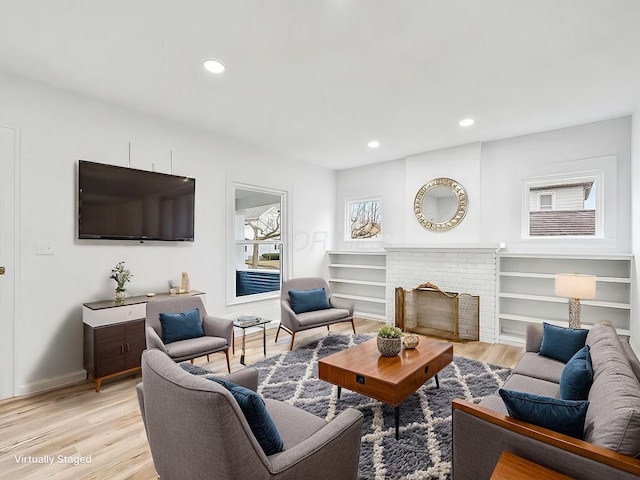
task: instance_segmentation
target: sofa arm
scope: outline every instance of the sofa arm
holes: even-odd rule
[[[332,308],[336,308],[345,309],[349,311],[349,316],[353,318],[354,306],[354,302],[349,300],[340,298],[336,298],[332,296],[330,299],[330,304]]]
[[[281,300],[281,324],[287,328],[292,331],[298,331],[298,323],[296,315],[294,311],[292,310],[290,302],[287,300]]]
[[[145,432],[148,436],[147,430],[145,410],[144,401],[144,386],[142,382],[141,382],[136,385],[137,398],[143,423],[145,428]]]
[[[329,478],[336,479],[356,478],[358,467],[363,421],[363,414],[358,410],[351,408],[347,408],[320,430],[304,441],[287,450],[270,458],[271,462],[269,469],[278,478],[296,480],[302,478],[306,480],[323,480]]]
[[[161,351],[166,354],[168,354],[166,347],[157,333],[152,327],[146,327],[145,330],[146,345],[147,349],[157,349]]]
[[[241,386],[249,389],[253,391],[257,391],[258,385],[258,370],[252,367],[248,367],[243,369],[229,374],[224,377],[224,380],[227,380]]]
[[[633,479],[640,475],[640,460],[614,452],[605,448],[518,420],[478,405],[456,398],[452,403],[452,433],[453,437],[452,460],[453,480],[489,479],[503,451],[509,451],[519,456],[568,476],[588,480],[595,480],[604,478]]]
[[[209,314],[203,317],[203,328],[205,335],[209,336],[225,338],[229,347],[232,345],[233,331],[233,320],[224,318],[210,316]]]
[[[528,324],[526,332],[526,345],[525,352],[532,352],[536,353],[540,351],[542,341],[543,331],[543,326],[539,324]]]

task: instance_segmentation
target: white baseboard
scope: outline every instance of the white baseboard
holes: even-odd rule
[[[21,396],[39,393],[67,386],[85,381],[87,373],[84,369],[57,377],[45,379],[23,385],[17,388],[16,396]]]

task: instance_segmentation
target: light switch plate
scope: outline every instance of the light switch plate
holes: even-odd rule
[[[47,243],[37,242],[36,245],[36,255],[53,255],[54,253],[54,249],[52,245]]]

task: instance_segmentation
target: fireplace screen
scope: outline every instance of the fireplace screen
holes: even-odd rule
[[[445,292],[436,285],[429,283],[424,283],[411,290],[406,290],[400,287],[395,289],[395,303],[396,325],[405,331],[457,340],[459,339],[474,340],[479,340],[479,296],[462,293]]]

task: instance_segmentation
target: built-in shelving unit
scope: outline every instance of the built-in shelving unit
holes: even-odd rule
[[[619,334],[630,335],[631,301],[631,276],[633,256],[624,254],[600,255],[522,254],[506,253],[499,253],[497,257],[498,279],[497,297],[498,311],[496,329],[499,343],[517,344],[522,345],[524,341],[527,324],[544,322],[561,326],[568,326],[568,299],[555,296],[555,273],[572,273],[596,275],[596,298],[591,300],[581,300],[581,320],[583,328],[588,328],[602,320],[610,320],[616,327]]]
[[[355,314],[364,317],[384,320],[386,308],[386,253],[378,251],[329,251],[329,282],[334,296],[355,301]]]

